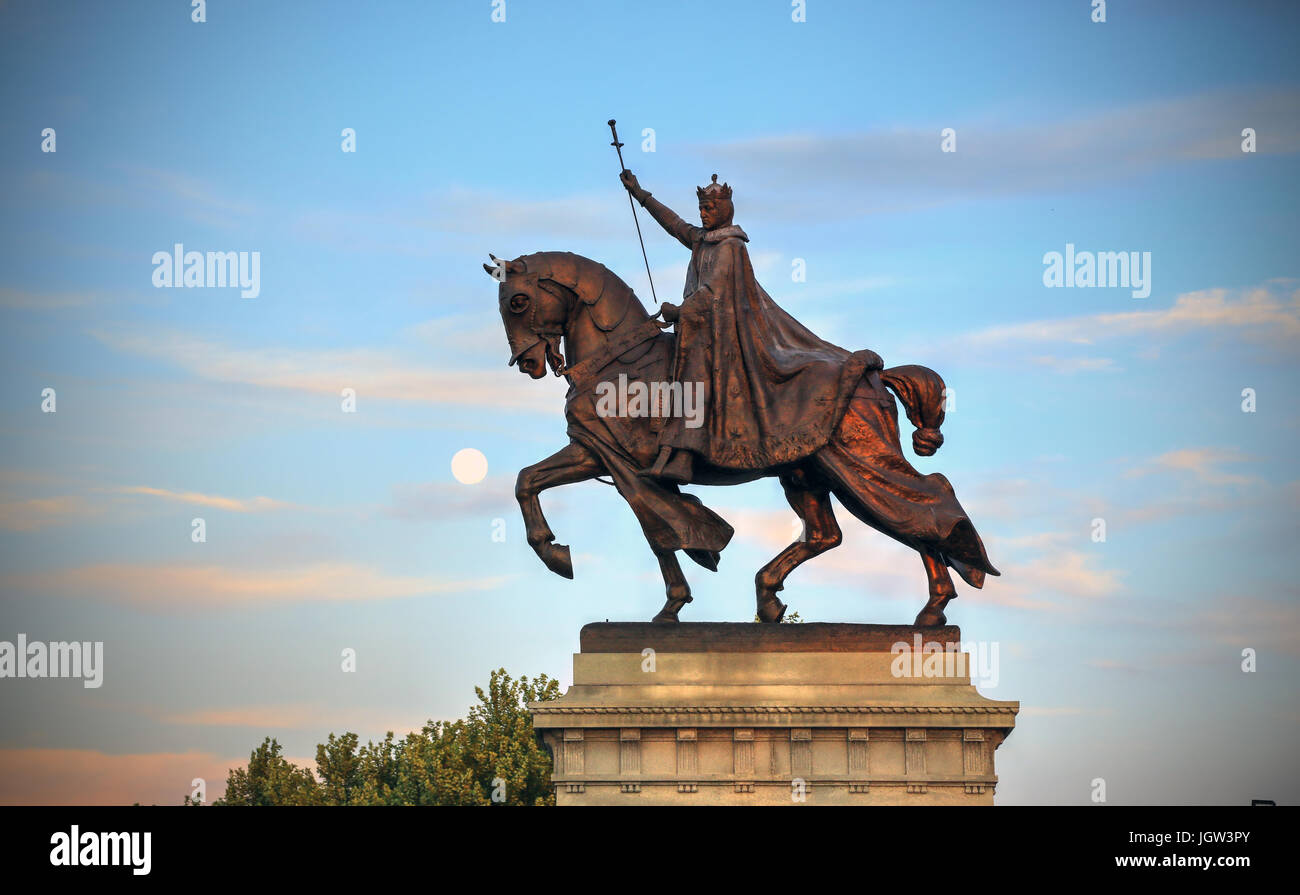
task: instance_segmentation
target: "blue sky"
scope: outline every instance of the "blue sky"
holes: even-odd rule
[[[483,259],[560,248],[602,261],[651,301],[605,120],[618,118],[628,164],[661,200],[693,218],[694,188],[715,172],[731,184],[759,278],[777,301],[831,342],[938,369],[957,394],[942,451],[915,464],[950,478],[1004,576],[978,592],[963,587],[948,616],[967,637],[1001,644],[1001,680],[987,695],[1023,703],[1017,731],[999,751],[1000,803],[1086,803],[1099,776],[1114,803],[1300,800],[1290,752],[1300,724],[1294,688],[1300,648],[1293,552],[1300,492],[1296,468],[1300,79],[1293,44],[1298,15],[1289,4],[1110,3],[1105,24],[1091,23],[1088,2],[855,4],[810,0],[804,24],[781,2],[630,5],[509,0],[504,24],[479,0],[432,4],[208,3],[207,23],[191,23],[187,3],[0,4],[3,377],[0,381],[2,638],[104,640],[105,686],[87,691],[74,681],[3,681],[0,800],[181,801],[195,775],[217,782],[266,734],[304,758],[329,731],[355,730],[365,738],[461,715],[492,668],[567,678],[581,623],[650,618],[663,600],[656,565],[627,506],[601,484],[570,485],[542,497],[554,531],[575,552],[576,581],[551,576],[527,547],[511,489],[516,472],[564,445],[563,386],[513,372]],[[924,599],[924,576],[917,556],[845,519],[846,544],[792,575],[783,596],[806,620],[908,623]],[[790,511],[771,481],[696,492],[738,529],[716,576],[692,567],[692,621],[750,618],[753,572],[790,540]],[[260,251],[261,291],[153,288],[151,256],[179,242],[196,251]],[[1151,252],[1153,290],[1044,288],[1043,254],[1078,250]],[[659,300],[679,299],[687,253],[642,217]],[[449,459],[464,447],[486,454],[489,477],[472,487],[453,480]],[[342,648],[357,649],[358,673],[339,672]],[[56,388],[57,413],[41,413],[41,389]],[[341,413],[341,389],[356,389],[357,413]],[[193,517],[206,519],[207,543],[189,540]],[[1258,672],[1239,670],[1244,648],[1258,650]],[[341,152],[341,129],[356,129],[357,152]],[[940,152],[942,129],[956,129],[957,152]],[[57,152],[41,152],[42,129],[56,129]],[[1240,151],[1245,127],[1256,129],[1257,153]],[[1255,389],[1257,411],[1242,413],[1242,389]],[[807,282],[791,282],[795,258],[807,262]]]

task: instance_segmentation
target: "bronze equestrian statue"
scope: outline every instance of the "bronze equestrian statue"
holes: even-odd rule
[[[743,230],[733,224],[732,190],[717,181],[697,190],[702,226],[689,225],[640,186],[626,168],[619,177],[632,197],[692,253],[682,305],[664,304],[653,318],[625,282],[597,262],[567,252],[540,252],[482,266],[499,281],[499,304],[511,352],[509,363],[536,380],[550,369],[570,382],[565,408],[570,444],[546,459],[519,472],[516,489],[530,544],[551,571],[573,578],[569,547],[556,543],[538,499],[544,489],[607,475],[633,510],[660,564],[668,599],[653,621],[674,622],[692,594],[676,557],[677,550],[713,571],[734,529],[680,484],[734,485],[776,475],[806,532],[755,574],[758,619],[779,623],[787,607],[775,596],[798,565],[840,544],[842,538],[830,501],[831,493],[860,520],[919,552],[926,571],[930,598],[915,620],[917,626],[943,626],[945,605],[957,595],[948,568],[979,589],[987,574],[999,575],[945,476],[917,472],[901,452],[895,393],[913,426],[913,450],[931,456],[943,442],[944,384],[936,372],[914,364],[886,369],[872,350],[851,352],[819,339],[778,306],[755,280]],[[702,419],[692,421],[687,414],[689,394],[702,396]],[[611,400],[615,382],[623,393],[655,396],[658,401]]]

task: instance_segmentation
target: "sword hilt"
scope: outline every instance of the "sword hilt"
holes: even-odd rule
[[[621,149],[625,144],[619,141],[616,129],[616,119],[611,119],[607,122],[610,128],[613,138],[612,146],[616,149],[621,166],[625,168],[621,155]]]

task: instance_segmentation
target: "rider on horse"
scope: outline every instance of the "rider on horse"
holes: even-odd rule
[[[675,383],[703,383],[705,425],[695,428],[685,425],[681,414],[673,415],[660,433],[658,460],[644,474],[679,484],[692,481],[696,459],[724,469],[755,470],[797,462],[827,443],[863,375],[883,368],[880,357],[871,351],[848,352],[817,337],[777,305],[756,281],[746,246],[749,237],[733,221],[732,189],[714,175],[710,184],[697,190],[702,227],[690,225],[641,187],[632,171],[624,169],[619,177],[627,190],[668,233],[692,251],[681,306],[663,302],[661,316],[677,326],[677,346],[670,374]]]

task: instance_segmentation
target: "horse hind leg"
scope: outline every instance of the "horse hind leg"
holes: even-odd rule
[[[804,562],[839,545],[842,541],[842,534],[835,518],[828,490],[811,484],[806,473],[799,469],[779,477],[789,504],[804,524],[804,536],[787,547],[755,575],[758,619],[770,623],[780,622],[787,608],[776,596],[790,573]]]
[[[817,453],[818,471],[830,484],[836,496],[851,513],[866,524],[884,533],[889,533],[890,529],[878,519],[871,507],[870,491],[865,488],[859,460],[850,452],[833,445]],[[897,540],[914,548],[920,553],[926,573],[928,586],[928,601],[914,620],[914,625],[920,627],[933,627],[947,624],[943,609],[957,594],[947,567],[950,561],[964,579],[977,588],[983,584],[983,572],[946,558],[939,550],[927,543],[908,540],[895,536]]]
[[[956,598],[957,594],[943,557],[934,548],[926,548],[921,554],[928,580],[929,600],[915,618],[914,625],[920,627],[936,627],[946,624],[946,617],[943,611],[949,601]]]
[[[674,551],[655,552],[664,579],[667,598],[662,610],[651,620],[656,623],[671,623],[679,621],[678,614],[686,603],[693,602],[690,589]]]

